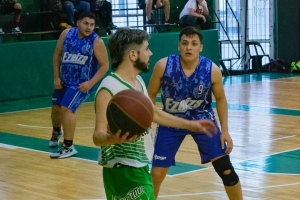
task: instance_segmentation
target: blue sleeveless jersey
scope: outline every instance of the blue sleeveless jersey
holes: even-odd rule
[[[194,120],[201,119],[208,119],[215,120],[214,114],[213,110],[211,106],[212,98],[212,88],[211,77],[212,61],[209,59],[202,56],[198,56],[200,60],[195,70],[190,77],[187,77],[182,69],[180,62],[180,55],[170,55],[168,58],[164,74],[163,75],[161,83],[161,94],[163,106],[163,110],[169,113],[182,118]]]
[[[98,69],[98,62],[94,54],[94,40],[98,35],[93,32],[90,36],[83,38],[79,38],[78,33],[78,28],[75,27],[70,29],[65,39],[63,44],[62,57],[62,62],[60,70],[61,78],[64,86],[71,87],[77,87],[81,83],[90,80],[94,76]]]

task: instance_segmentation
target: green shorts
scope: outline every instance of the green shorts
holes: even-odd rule
[[[121,166],[110,168],[103,167],[103,181],[107,200],[155,200],[153,184],[152,183],[152,179],[150,174],[148,165],[141,168],[137,168],[121,165]]]

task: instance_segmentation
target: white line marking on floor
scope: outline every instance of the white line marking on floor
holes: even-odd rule
[[[262,156],[256,157],[251,158],[243,160],[232,162],[234,166],[235,163],[239,163],[251,160],[263,158],[269,156],[276,155],[282,153],[291,152],[289,151],[299,150],[300,148],[294,148],[296,149],[292,149],[284,151],[274,153]],[[212,165],[211,167],[208,167],[200,169],[187,172],[174,175],[168,175],[171,177],[179,176],[182,175],[196,172],[201,171],[207,170],[209,169],[213,169]],[[269,173],[272,174],[274,173]]]
[[[292,135],[290,136],[282,137],[280,138],[272,139],[273,141],[280,140],[288,138],[295,137],[297,135]]]
[[[50,127],[38,126],[30,125],[22,124],[18,124],[16,125],[30,128],[34,128],[47,129],[51,129],[54,127]],[[94,129],[94,127],[76,127],[76,129]]]
[[[192,196],[205,195],[209,194],[224,193],[225,195],[225,191],[223,190],[221,191],[216,191],[206,192],[188,193],[179,194],[167,195],[161,195],[158,197],[163,198],[182,197],[185,196]],[[243,191],[259,191],[259,190],[272,188],[285,187],[289,186],[300,185],[300,182],[296,182],[296,183],[285,184],[279,185],[274,185],[262,187],[254,188],[243,188]],[[105,198],[101,198],[99,199],[80,199],[83,200],[106,200]]]
[[[17,147],[12,145],[8,145],[3,143],[0,143],[0,147],[8,149],[15,149],[19,147]]]

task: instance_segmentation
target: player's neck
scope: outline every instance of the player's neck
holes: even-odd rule
[[[180,61],[181,65],[183,69],[191,70],[195,70],[197,68],[199,61],[199,57],[196,58],[196,59],[188,61],[186,61],[182,59]]]
[[[132,66],[133,67],[128,67],[128,64],[123,62],[124,63],[121,63],[115,73],[125,81],[131,83],[135,83],[136,81],[136,77],[139,73],[139,71]]]

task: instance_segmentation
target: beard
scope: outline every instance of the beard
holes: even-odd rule
[[[149,62],[147,63],[140,60],[142,59],[138,58],[134,63],[134,67],[142,72],[149,72],[149,67],[148,69]]]

